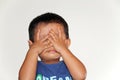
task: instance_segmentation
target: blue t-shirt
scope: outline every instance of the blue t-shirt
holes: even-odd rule
[[[46,64],[41,61],[38,61],[37,69],[36,76],[36,80],[72,80],[72,78],[64,62],[65,61],[61,61],[57,63],[53,64]]]

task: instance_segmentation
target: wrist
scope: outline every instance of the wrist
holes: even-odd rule
[[[34,54],[34,55],[38,56],[39,54],[39,52],[34,49],[30,48],[28,51],[28,53]]]
[[[61,55],[65,54],[65,53],[69,52],[69,49],[67,48],[65,48],[59,51]]]

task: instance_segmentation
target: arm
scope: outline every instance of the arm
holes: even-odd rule
[[[70,51],[71,50],[65,49],[61,51],[61,54],[64,61],[67,67],[70,72],[70,73],[72,76],[74,80],[85,80],[86,76],[86,69],[82,62],[75,57]]]
[[[35,80],[36,73],[37,61],[38,55],[35,53],[33,52],[35,51],[29,50],[23,63],[19,72],[19,80]]]
[[[61,55],[67,67],[70,72],[70,73],[72,76],[74,80],[85,80],[86,74],[86,68],[85,67],[80,60],[75,57],[68,48],[69,44],[70,44],[70,40],[69,39],[65,39],[63,36],[65,35],[61,34],[65,32],[62,32],[62,30],[60,28],[58,29],[59,35],[56,34],[51,30],[49,34],[50,35],[49,39],[52,43],[55,48]]]
[[[46,42],[47,36],[45,38],[41,39],[40,38],[39,33],[40,35],[40,30],[36,31],[35,35],[35,39],[33,44],[30,40],[29,43],[30,49],[28,51],[24,61],[19,72],[19,80],[35,80],[36,74],[37,65],[38,55],[40,55],[40,53],[44,50],[46,46]]]

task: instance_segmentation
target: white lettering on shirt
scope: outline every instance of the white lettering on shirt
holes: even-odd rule
[[[36,80],[72,80],[72,78],[68,76],[67,76],[63,78],[61,77],[57,78],[57,76],[55,76],[47,77],[40,74],[38,76],[37,74]]]

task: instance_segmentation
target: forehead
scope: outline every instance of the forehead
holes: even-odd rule
[[[48,34],[50,30],[53,30],[57,35],[58,33],[58,29],[61,29],[61,33],[62,31],[64,34],[64,29],[62,24],[56,23],[39,23],[36,29],[37,31],[39,28],[40,32],[40,35],[43,36],[47,35]]]

